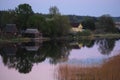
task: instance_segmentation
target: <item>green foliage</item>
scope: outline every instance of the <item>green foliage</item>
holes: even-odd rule
[[[47,21],[47,27],[48,25],[47,31],[46,31],[48,36],[53,37],[63,36],[67,34],[68,34],[70,27],[69,19],[67,17],[63,16],[60,15],[58,8],[54,6],[55,7],[52,7],[48,10],[50,10],[50,14],[52,14],[51,18],[49,18],[51,19]]]
[[[85,30],[81,32],[78,32],[77,35],[79,36],[88,36],[92,35],[92,32],[89,30]]]
[[[45,27],[45,22],[46,22],[44,17],[40,15],[36,14],[35,14],[31,16],[30,16],[27,22],[27,27],[30,28],[36,28],[41,31],[42,30],[43,30],[44,25]]]
[[[87,17],[89,16],[85,17],[83,21],[82,22],[83,27],[84,29],[95,30],[95,22],[93,18],[91,17]]]
[[[12,24],[16,22],[16,18],[15,11],[13,10],[10,10],[6,11],[0,11],[0,25],[3,29],[4,26],[6,26],[6,24]]]
[[[50,7],[49,11],[51,16],[60,15],[59,9],[55,6],[51,6],[53,7]]]
[[[100,28],[105,32],[117,32],[117,30],[115,26],[115,24],[111,16],[109,15],[103,15],[99,18],[98,27]]]
[[[69,31],[70,27],[69,21],[66,17],[62,16],[58,15],[60,16],[56,16],[52,19],[53,20],[47,21],[47,28],[45,32],[48,32],[46,34],[51,37],[55,37],[67,35]]]
[[[29,18],[33,13],[31,6],[28,4],[22,4],[18,5],[19,6],[15,9],[17,16],[17,24],[20,28],[21,29],[25,29],[27,25],[27,22]]]

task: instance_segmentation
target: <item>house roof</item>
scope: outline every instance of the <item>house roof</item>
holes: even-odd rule
[[[38,51],[39,47],[40,46],[25,46],[25,49],[28,51]]]
[[[15,33],[18,32],[18,31],[15,24],[6,24],[6,27],[4,29],[5,32]]]
[[[77,28],[78,27],[80,23],[71,23],[71,26]]]
[[[26,28],[25,33],[39,33],[38,29],[27,29]]]

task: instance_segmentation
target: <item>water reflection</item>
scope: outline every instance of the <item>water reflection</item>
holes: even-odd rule
[[[99,50],[101,53],[101,54],[105,55],[109,55],[113,49],[115,45],[115,40],[113,39],[101,39],[103,40],[98,40],[96,41],[99,46]]]
[[[49,63],[51,64],[55,64],[59,63],[66,62],[69,60],[69,56],[72,49],[80,49],[85,47],[90,48],[91,48],[96,44],[100,47],[98,48],[102,55],[103,54],[108,54],[106,55],[110,54],[110,53],[113,49],[115,45],[115,39],[110,39],[112,40],[106,39],[102,39],[104,40],[88,40],[72,41],[54,41],[39,43],[34,42],[22,43],[11,43],[1,44],[0,47],[0,55],[2,56],[2,60],[4,64],[5,65],[9,68],[14,68],[20,72],[21,73],[29,73],[32,69],[32,68],[35,63],[39,63],[43,62],[47,59],[49,59]]]
[[[52,64],[57,64],[59,62],[63,62],[67,60],[69,55],[70,50],[67,44],[65,42],[64,44],[61,42],[46,42],[41,44],[33,42],[29,42],[29,43],[12,44],[5,44],[1,47],[0,52],[1,55],[3,60],[4,65],[8,66],[8,68],[14,68],[20,72],[21,73],[29,73],[31,70],[34,63],[39,63],[45,61],[46,58],[49,58],[49,62]]]

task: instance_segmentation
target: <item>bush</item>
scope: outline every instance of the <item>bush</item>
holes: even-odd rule
[[[85,30],[81,32],[78,32],[77,35],[79,36],[88,36],[92,35],[92,32],[89,30]]]

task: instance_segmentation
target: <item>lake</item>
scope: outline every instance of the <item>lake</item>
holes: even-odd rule
[[[80,40],[78,41],[74,40],[68,41],[64,40],[58,41],[48,41],[40,43],[36,42],[20,43],[0,43],[0,80],[120,80],[120,63],[119,65],[120,59],[120,39],[98,39],[94,40]]]

